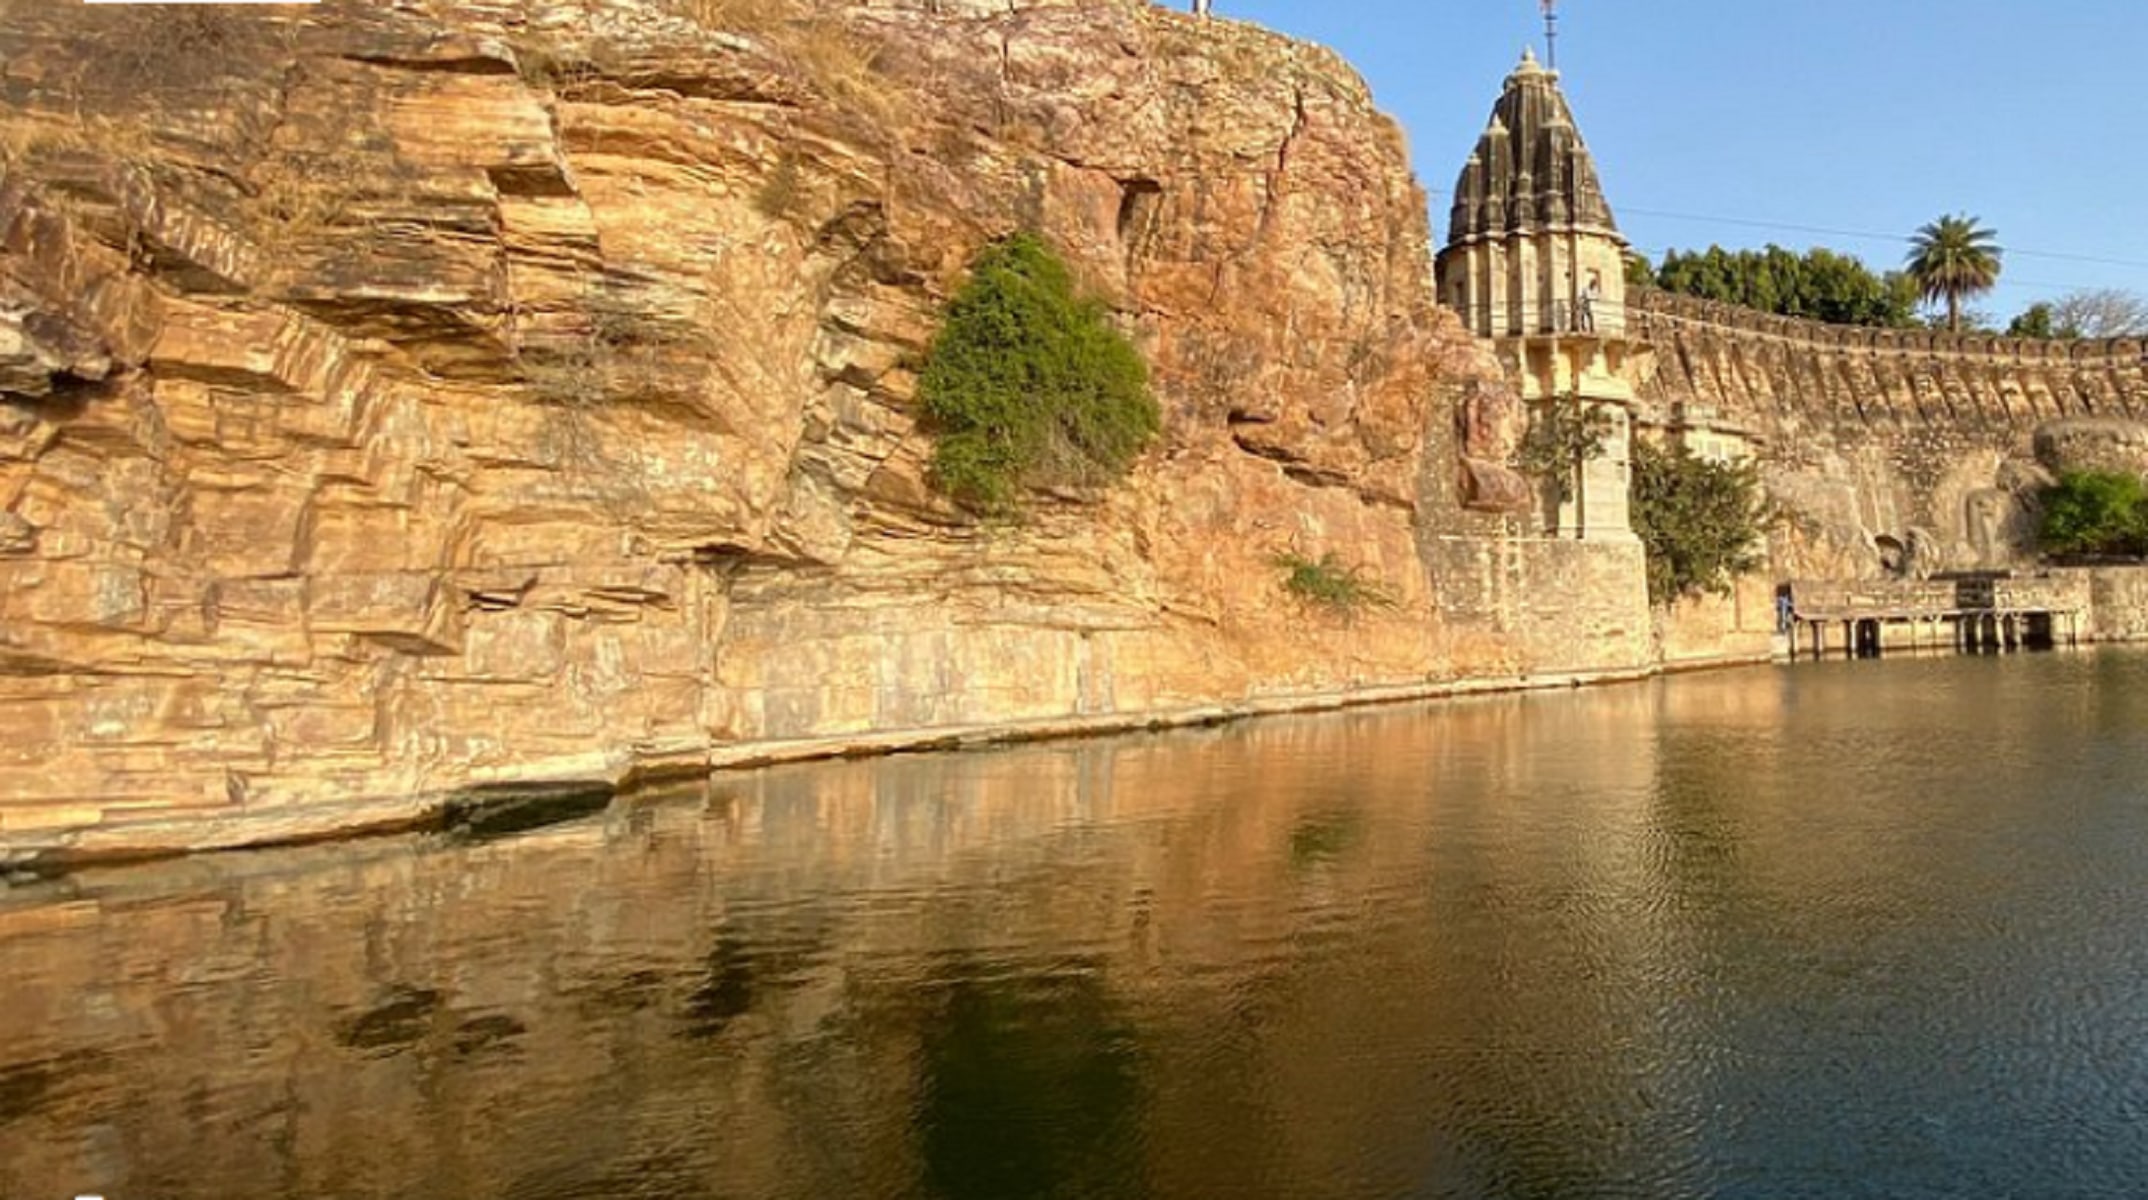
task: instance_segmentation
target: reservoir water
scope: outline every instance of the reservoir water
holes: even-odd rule
[[[0,1197],[665,1197],[669,1198],[2107,1196],[2148,1189],[2148,655],[2105,653],[1813,665],[956,755],[923,755],[736,774],[566,823],[495,837],[408,837],[100,870],[0,890]]]

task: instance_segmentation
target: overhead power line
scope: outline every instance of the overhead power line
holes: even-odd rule
[[[1915,240],[1911,235],[1878,232],[1649,208],[1622,204],[1614,206],[1617,212],[1671,219],[1835,237],[1855,238],[1909,244]],[[2148,261],[2132,260],[2007,246],[2002,248],[2004,253],[2011,256],[2148,270]],[[1451,189],[1427,188],[1431,194],[1452,195]]]

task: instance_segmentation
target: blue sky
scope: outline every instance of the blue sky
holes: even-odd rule
[[[1885,269],[1901,263],[1902,241],[1729,223],[1744,221],[1904,236],[1941,213],[1969,211],[1995,230],[2008,253],[2000,289],[1978,304],[2002,323],[2026,305],[2076,287],[2110,286],[2148,293],[2148,2],[2119,0],[1563,0],[1559,57],[1563,83],[1625,233],[1654,259],[1667,247],[1831,245]],[[1242,18],[1337,48],[1366,76],[1380,105],[1408,129],[1415,167],[1443,221],[1447,189],[1481,129],[1502,80],[1527,42],[1542,46],[1538,0],[1215,0],[1217,15]]]

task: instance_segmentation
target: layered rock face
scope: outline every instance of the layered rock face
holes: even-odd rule
[[[701,764],[745,746],[1175,714],[1297,697],[1367,694],[1489,673],[1640,666],[1633,598],[1537,638],[1476,594],[1523,581],[1450,537],[1498,537],[1498,518],[1456,526],[1458,398],[1504,387],[1492,362],[1431,302],[1425,212],[1397,131],[1332,55],[1249,28],[1132,4],[887,2],[807,11],[711,0],[378,5],[332,2],[304,10],[0,7],[0,729],[0,845],[14,852],[223,843],[320,832],[412,814],[436,795],[486,780],[617,775],[631,762]],[[934,495],[912,395],[942,303],[981,244],[1022,226],[1041,230],[1120,316],[1152,365],[1165,436],[1119,489],[1042,497],[1020,524],[980,524]],[[1274,558],[1334,551],[1386,587],[1397,603],[1344,620],[1293,603]],[[1460,556],[1485,561],[1482,580],[1442,579],[1443,616],[1427,564]]]

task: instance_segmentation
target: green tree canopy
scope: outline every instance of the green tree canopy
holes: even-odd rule
[[[1656,269],[1647,256],[1641,252],[1629,250],[1624,257],[1624,276],[1629,287],[1638,287],[1642,288],[1658,286]]]
[[[2001,271],[2002,252],[1995,243],[1996,233],[1980,225],[1975,217],[1964,214],[1943,216],[1917,230],[1906,267],[1924,300],[1945,302],[1948,329],[1959,331],[1962,299],[1983,294],[1995,286]]]
[[[1011,513],[1026,488],[1104,483],[1123,474],[1160,430],[1160,411],[1148,389],[1146,366],[1132,343],[1109,323],[1103,303],[1077,294],[1069,269],[1041,239],[1025,231],[983,249],[930,348],[918,389],[928,426],[938,435],[930,474],[935,484],[961,503],[984,512]]]
[[[1906,276],[1898,273],[1877,274],[1856,257],[1817,247],[1800,253],[1772,244],[1763,250],[1726,251],[1718,245],[1699,252],[1668,251],[1652,282],[1668,291],[1736,304],[1774,314],[1839,324],[1902,328],[1915,324],[1916,289]]]
[[[2139,555],[2148,551],[2148,496],[2138,475],[2112,472],[2068,472],[2042,494],[2043,511],[2038,542],[2047,553],[2063,555]]]
[[[1682,445],[1664,449],[1638,438],[1632,448],[1631,521],[1645,548],[1650,599],[1661,604],[1704,592],[1727,593],[1737,576],[1758,568],[1762,505],[1758,468],[1752,462],[1722,463],[1696,457]]]
[[[2049,302],[2034,303],[2011,321],[2006,332],[2008,337],[2051,339],[2059,336],[2054,309]]]

